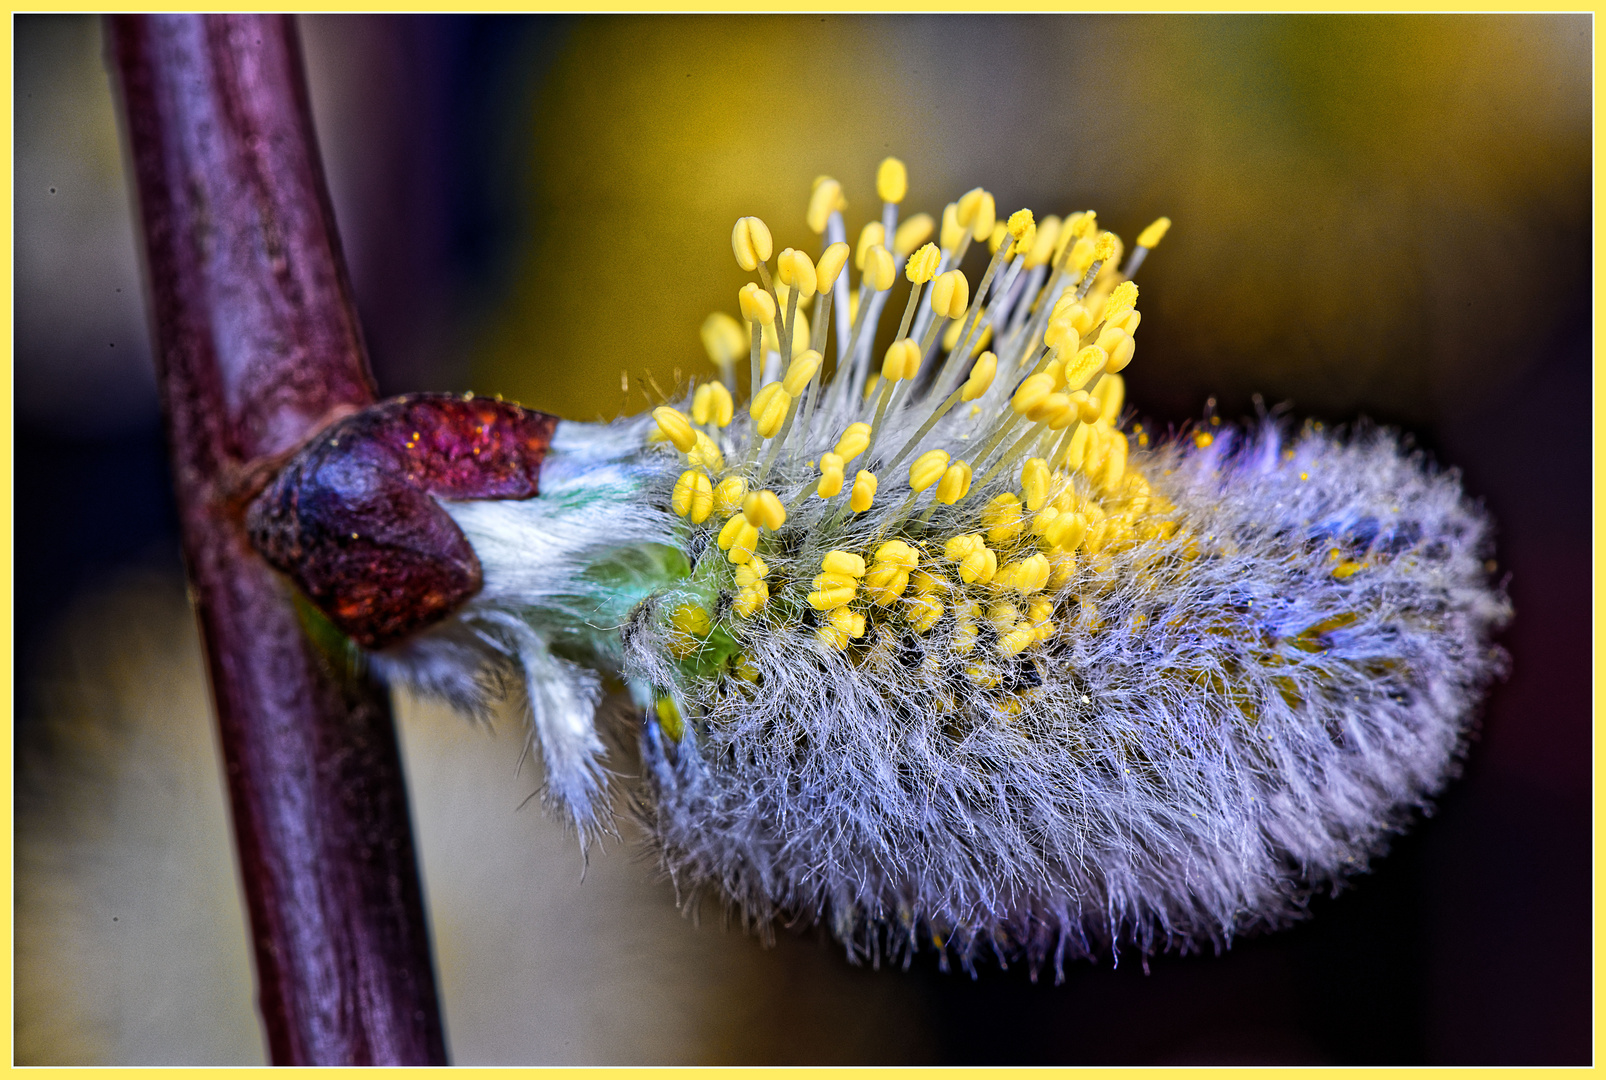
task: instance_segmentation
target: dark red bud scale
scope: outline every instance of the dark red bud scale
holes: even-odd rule
[[[337,421],[296,454],[249,507],[247,525],[252,543],[271,564],[289,575],[336,626],[365,648],[383,648],[447,616],[482,587],[481,564],[467,540],[436,499],[526,499],[538,494],[538,474],[558,418],[492,399],[420,393],[382,402]]]

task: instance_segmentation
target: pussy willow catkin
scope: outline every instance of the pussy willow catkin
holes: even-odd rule
[[[838,181],[819,178],[806,207],[806,247],[778,249],[763,221],[741,218],[731,236],[736,261],[754,276],[737,297],[741,317],[711,315],[702,338],[721,375],[643,416],[604,425],[560,423],[534,500],[447,504],[484,565],[485,589],[451,621],[380,656],[395,674],[475,710],[511,681],[525,687],[550,799],[587,832],[609,825],[608,784],[625,783],[683,897],[715,892],[764,933],[777,917],[824,921],[854,956],[878,961],[934,946],[968,967],[984,952],[1048,967],[1121,947],[1192,949],[1295,917],[1306,895],[1362,868],[1454,770],[1478,696],[1503,663],[1489,636],[1510,611],[1490,577],[1490,526],[1457,483],[1381,429],[1207,424],[1159,442],[1125,411],[1123,378],[1141,321],[1134,275],[1170,225],[1162,217],[1130,249],[1090,213],[998,219],[991,194],[973,189],[934,217],[900,215],[905,169],[889,158],[875,178],[883,213],[848,243]],[[607,675],[622,676],[641,712],[607,720],[639,730],[642,776],[611,781],[597,719]],[[872,344],[890,298],[898,332],[878,359]],[[958,266],[981,243],[992,253],[974,287]]]

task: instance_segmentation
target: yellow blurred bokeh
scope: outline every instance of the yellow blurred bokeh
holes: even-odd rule
[[[784,245],[819,247],[801,220],[813,177],[825,173],[844,183],[849,236],[878,213],[873,170],[889,152],[908,161],[912,188],[904,210],[933,212],[975,183],[995,191],[1001,213],[1026,204],[1040,215],[1090,207],[1127,239],[1161,212],[1177,225],[1143,272],[1146,346],[1132,372],[1136,405],[1192,416],[1210,393],[1241,404],[1254,392],[1341,420],[1359,410],[1403,423],[1431,423],[1446,408],[1471,408],[1521,375],[1563,315],[1588,251],[1590,25],[1586,17],[1415,16],[911,18],[913,17],[615,17],[578,20],[526,110],[529,232],[513,287],[484,330],[474,384],[578,420],[640,411],[680,379],[711,374],[696,331],[710,310],[733,312],[743,275],[729,255],[728,229],[738,215],[760,215]],[[965,266],[974,282],[986,254],[975,252]]]

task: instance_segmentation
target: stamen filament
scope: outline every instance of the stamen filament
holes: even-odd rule
[[[943,416],[960,401],[962,388],[953,391],[950,395],[932,414],[903,447],[884,467],[888,469],[894,468],[904,460],[908,455],[930,432]]]
[[[898,332],[894,337],[894,341],[900,341],[907,336],[908,330],[924,288],[924,282],[912,283],[910,292]]]
[[[791,357],[791,346],[795,328],[795,319],[801,288],[795,285],[789,291],[786,319],[779,335],[781,362],[783,369]]]
[[[751,326],[751,352],[750,356],[751,372],[751,378],[749,390],[749,398],[756,395],[761,385],[760,361],[762,346],[762,327],[756,320]]]
[[[981,479],[973,484],[972,491],[980,490],[996,475],[1018,457],[1028,443],[1040,437],[1043,431],[1048,428],[1048,421],[1044,420],[1037,423],[1004,453],[996,464],[983,475]],[[977,460],[982,460],[982,455],[978,455]]]

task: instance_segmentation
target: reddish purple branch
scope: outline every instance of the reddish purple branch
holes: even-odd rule
[[[253,552],[244,533],[244,508],[278,463],[332,421],[372,402],[373,391],[312,131],[294,23],[280,16],[112,16],[110,56],[119,79],[143,231],[158,366],[189,571],[215,699],[269,1047],[276,1064],[443,1063],[445,1054],[402,769],[385,689],[329,661],[303,632],[287,585]]]

